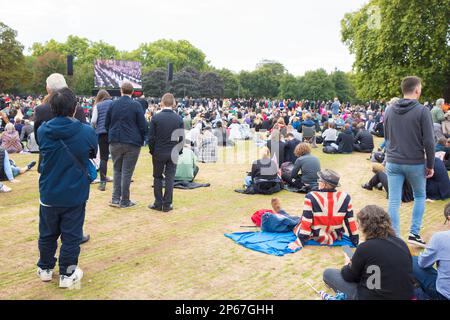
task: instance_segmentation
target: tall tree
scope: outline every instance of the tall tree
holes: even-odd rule
[[[166,76],[167,78],[166,70],[162,68],[157,68],[143,75],[143,88],[145,95],[152,97],[161,97],[165,93],[166,89]]]
[[[174,63],[174,71],[176,72],[186,67],[191,67],[202,72],[208,64],[206,60],[206,55],[199,49],[195,47],[189,42],[184,40],[175,41],[171,40],[162,39],[154,42],[143,44],[130,55],[136,55],[142,63],[143,65],[144,72],[149,71],[157,67],[166,68],[168,63]]]
[[[240,89],[239,86],[240,86],[239,79],[238,75],[233,72],[230,70],[223,68],[225,69],[216,70],[215,72],[222,78],[224,87],[224,94],[223,92],[224,97],[229,98],[237,98]]]
[[[187,67],[174,74],[173,80],[170,86],[170,89],[176,97],[186,97],[184,96],[199,97],[200,95],[200,75],[198,71],[193,68]]]
[[[345,72],[337,70],[335,70],[330,76],[333,83],[336,94],[340,101],[345,102],[350,102],[354,101],[355,95],[353,84],[351,82],[349,77]]]
[[[218,74],[214,72],[205,72],[200,75],[200,92],[202,97],[215,98],[222,98],[224,94],[224,82]]]
[[[55,73],[60,73],[64,75],[66,68],[65,56],[59,53],[53,51],[49,51],[41,56],[37,57],[34,63],[34,67],[35,71],[34,76],[34,86],[39,93],[45,93],[46,83],[46,79],[50,74]]]
[[[18,33],[0,21],[0,92],[4,92],[12,90],[15,86],[17,90],[18,82],[21,78],[21,74],[24,70],[24,57],[22,52],[24,48],[22,44],[16,39]]]
[[[334,84],[330,77],[324,69],[320,69],[313,71],[307,71],[304,76],[299,79],[300,84],[299,85],[300,87],[301,97],[311,100],[318,100],[316,99],[325,100],[332,99],[336,95],[335,88]]]
[[[282,99],[286,98],[295,99],[299,99],[300,97],[300,84],[297,78],[294,76],[290,74],[286,74],[281,77],[279,91],[279,97]]]
[[[354,65],[358,96],[367,99],[387,99],[400,95],[400,82],[403,77],[409,75],[417,75],[424,80],[423,94],[426,99],[434,99],[444,95],[449,99],[450,73],[450,0],[425,0],[421,1],[399,0],[372,0],[356,12],[346,14],[341,23],[342,27],[342,39],[356,57]]]

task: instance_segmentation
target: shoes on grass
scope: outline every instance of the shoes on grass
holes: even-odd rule
[[[1,185],[3,186],[0,188],[0,193],[7,193],[12,191],[13,190],[5,185]]]
[[[27,166],[27,169],[30,170],[36,165],[36,161],[34,161],[30,162]]]
[[[90,235],[83,235],[82,240],[80,244],[82,244],[87,243],[90,239]]]
[[[63,275],[60,276],[60,280],[59,285],[60,288],[70,288],[80,283],[83,276],[83,271],[78,267],[77,267],[73,274],[69,276]]]
[[[37,273],[37,274],[41,280],[41,281],[45,282],[49,282],[52,280],[53,274],[53,270],[51,269],[45,269],[38,268]]]
[[[120,208],[121,207],[120,202],[119,200],[112,200],[109,204],[109,206],[116,208]]]
[[[121,202],[120,207],[120,208],[124,209],[133,207],[137,205],[137,203],[130,200],[129,200],[125,202]]]
[[[106,191],[106,182],[100,182],[98,188],[98,190],[103,191],[101,192]]]
[[[424,241],[423,240],[420,235],[416,235],[411,233],[410,234],[408,238],[408,243],[415,245],[419,247],[426,248],[426,242]]]
[[[151,204],[153,205],[149,205],[148,208],[152,210],[159,211],[163,211],[162,206],[159,206],[155,204]]]

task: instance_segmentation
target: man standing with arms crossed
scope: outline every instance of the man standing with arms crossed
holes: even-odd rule
[[[154,191],[155,203],[149,206],[150,209],[159,211],[168,212],[173,210],[173,189],[177,163],[179,154],[181,154],[184,143],[184,125],[182,119],[173,110],[177,104],[174,97],[171,93],[167,93],[162,97],[161,104],[163,108],[161,112],[152,117],[149,128],[149,147],[153,162]],[[163,179],[165,182],[165,188],[164,197],[162,192],[163,186]]]
[[[425,243],[419,235],[425,210],[426,192],[426,179],[434,176],[435,147],[432,117],[430,111],[418,102],[421,95],[422,86],[420,78],[411,76],[403,79],[401,86],[404,97],[387,109],[384,122],[385,128],[385,137],[388,142],[386,171],[387,171],[389,190],[389,206],[388,211],[391,217],[394,229],[400,237],[400,219],[399,215],[403,183],[405,179],[411,184],[414,195],[414,204],[412,216],[412,222],[408,242],[425,248]]]

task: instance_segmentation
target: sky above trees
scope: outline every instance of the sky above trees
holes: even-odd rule
[[[211,64],[217,68],[227,68],[234,71],[253,70],[261,59],[279,60],[292,74],[301,75],[306,71],[321,68],[332,72],[335,68],[350,72],[354,58],[341,41],[340,28],[340,21],[346,13],[360,9],[367,0],[285,0],[281,1],[269,0],[157,0],[136,0],[128,2],[107,0],[80,0],[76,1],[62,0],[42,0],[38,1],[16,0],[0,0],[0,20],[18,31],[18,39],[28,50],[34,42],[44,42],[52,38],[63,43],[69,34],[74,34],[96,41],[102,40],[115,46],[120,50],[134,50],[142,43],[164,38],[177,40],[186,39],[204,52]]]

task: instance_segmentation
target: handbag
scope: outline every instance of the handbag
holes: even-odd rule
[[[88,163],[87,168],[77,159],[62,140],[60,140],[60,142],[63,146],[63,150],[64,148],[71,159],[72,158],[73,162],[79,167],[88,179],[90,183],[91,183],[97,179],[97,171],[96,167],[91,159],[89,159]]]

